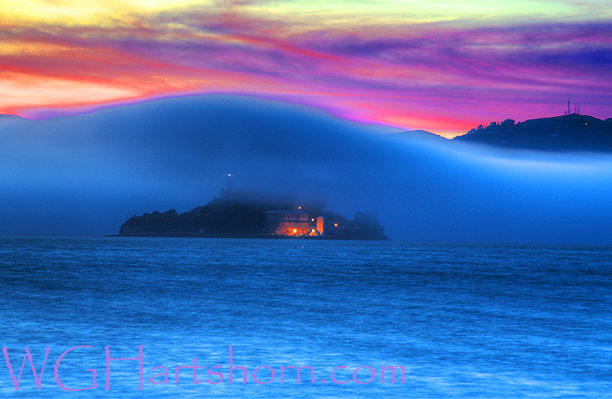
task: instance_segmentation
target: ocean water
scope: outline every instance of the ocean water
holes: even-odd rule
[[[272,240],[98,237],[92,238],[4,237],[0,239],[0,346],[5,347],[16,380],[28,346],[39,378],[48,346],[49,350],[39,390],[27,359],[16,392],[4,354],[0,355],[0,397],[84,398],[203,398],[599,398],[612,397],[612,248],[524,245]],[[78,392],[61,390],[55,376],[67,390],[93,387],[92,370],[96,369],[96,388]],[[244,384],[242,368],[234,370],[230,384],[230,347],[233,367],[244,366],[248,373]],[[395,366],[395,383],[391,382],[391,369],[387,367],[384,384],[380,367]],[[142,390],[140,386],[139,346],[142,350]],[[137,360],[107,361],[106,346],[110,358],[133,358]],[[164,383],[164,366],[168,373],[168,383]],[[298,384],[296,366],[302,367]],[[194,357],[197,366],[194,384]]]

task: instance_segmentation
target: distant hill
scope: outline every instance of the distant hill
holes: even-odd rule
[[[402,139],[417,139],[428,140],[437,142],[446,141],[447,139],[443,137],[433,133],[427,131],[421,130],[412,130],[410,131],[406,131],[395,133],[387,134],[387,136]]]
[[[480,126],[461,136],[457,136],[453,140],[459,142],[476,143],[507,148],[514,148],[550,151],[581,151],[612,152],[612,118],[602,120],[586,115],[571,114],[557,117],[535,119],[515,124],[515,120],[508,119],[500,123],[492,122],[488,127]]]

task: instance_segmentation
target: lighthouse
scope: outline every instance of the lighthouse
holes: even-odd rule
[[[231,174],[227,174],[227,184],[226,188],[221,189],[221,193],[220,197],[223,199],[231,199],[233,198],[233,194],[231,178]]]

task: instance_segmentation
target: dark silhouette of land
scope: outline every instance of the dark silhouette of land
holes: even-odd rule
[[[294,200],[268,196],[257,195],[233,189],[229,196],[225,190],[225,198],[217,198],[205,205],[197,207],[191,211],[180,214],[173,210],[162,213],[156,211],[139,216],[134,216],[121,225],[119,236],[165,236],[188,237],[222,237],[245,238],[297,238],[320,239],[377,240],[388,240],[384,233],[384,227],[379,225],[373,215],[365,213],[358,213],[352,222],[339,214],[325,210],[324,203],[313,201],[300,201],[301,206]],[[322,216],[325,224],[324,234],[312,235],[284,235],[272,234],[266,230],[266,211],[283,210],[308,214],[307,219],[314,229],[318,217]]]
[[[400,139],[412,140],[416,139],[421,140],[433,142],[445,142],[448,140],[441,136],[434,133],[422,130],[412,130],[410,131],[406,131],[395,133],[391,133],[387,135],[390,137],[394,137]]]
[[[572,114],[555,117],[535,119],[516,124],[511,118],[499,123],[493,121],[486,127],[481,125],[464,135],[455,137],[453,141],[469,143],[475,143],[506,148],[525,149],[547,151],[573,151],[612,152],[612,118],[601,120],[587,115]]]

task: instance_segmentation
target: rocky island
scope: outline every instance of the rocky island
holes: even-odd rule
[[[366,240],[389,240],[384,233],[384,228],[378,223],[375,215],[361,212],[356,214],[353,220],[347,220],[343,215],[325,210],[325,205],[318,201],[299,201],[271,195],[264,195],[242,190],[233,190],[231,186],[231,176],[228,176],[228,187],[221,190],[221,196],[211,201],[206,205],[181,214],[173,210],[162,213],[156,211],[139,216],[133,216],[121,226],[119,236],[207,237],[248,238],[292,238]]]

